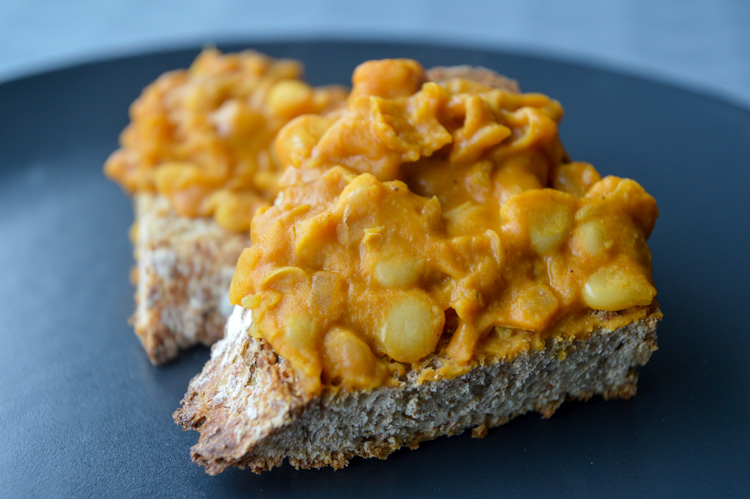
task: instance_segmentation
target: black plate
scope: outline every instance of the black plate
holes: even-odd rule
[[[567,113],[560,133],[572,157],[594,163],[602,173],[636,178],[658,200],[661,214],[651,241],[656,281],[665,318],[659,330],[660,349],[642,371],[638,396],[629,401],[568,402],[548,421],[534,414],[522,417],[478,440],[463,436],[425,443],[419,451],[399,451],[386,461],[356,460],[345,471],[295,471],[288,466],[259,476],[233,469],[211,478],[188,458],[198,433],[183,433],[170,418],[189,382],[210,355],[207,348],[194,349],[168,368],[151,367],[127,322],[133,306],[128,274],[132,261],[127,231],[132,219],[130,200],[101,174],[101,166],[127,121],[127,107],[147,84],[163,71],[188,65],[198,48],[130,57],[81,65],[0,84],[0,326],[3,332],[0,347],[0,474],[3,491],[47,496],[116,493],[162,495],[252,493],[260,491],[268,495],[447,495],[647,495],[720,492],[739,495],[750,490],[750,372],[747,359],[750,261],[748,254],[750,163],[750,112],[716,100],[638,78],[554,60],[485,51],[421,45],[338,42],[252,43],[266,54],[303,59],[312,83],[347,82],[355,64],[370,58],[408,56],[430,65],[469,64],[486,66],[521,80],[524,90],[544,92],[562,101]]]

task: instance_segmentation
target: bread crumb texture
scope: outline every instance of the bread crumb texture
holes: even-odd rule
[[[252,312],[237,306],[228,323],[226,337],[213,346],[211,358],[200,374],[193,379],[173,419],[184,428],[200,431],[200,437],[191,454],[194,461],[204,466],[208,474],[216,474],[231,466],[250,469],[257,473],[279,466],[285,461],[297,468],[345,467],[354,456],[384,458],[401,447],[417,448],[421,442],[439,437],[456,435],[473,427],[473,436],[483,436],[488,429],[505,423],[516,416],[535,411],[549,418],[566,399],[587,399],[598,393],[605,398],[629,398],[636,393],[637,368],[647,362],[656,347],[656,325],[661,316],[658,310],[652,310],[645,316],[613,331],[598,327],[585,339],[552,340],[544,350],[531,350],[520,354],[511,361],[497,359],[453,378],[419,383],[419,371],[409,371],[399,378],[397,386],[382,386],[369,390],[350,391],[328,387],[317,397],[304,390],[296,371],[263,340],[247,334],[252,326]],[[567,352],[562,361],[560,352]]]

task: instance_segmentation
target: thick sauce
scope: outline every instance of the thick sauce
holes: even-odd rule
[[[591,310],[623,311],[626,322],[642,314],[655,298],[647,240],[658,214],[655,200],[635,181],[612,177],[602,178],[590,164],[569,161],[559,139],[556,125],[563,115],[560,104],[544,95],[511,93],[459,78],[438,84],[426,81],[423,69],[410,59],[367,62],[356,69],[347,108],[328,116],[306,115],[289,122],[280,132],[274,147],[281,163],[287,167],[275,205],[258,211],[251,227],[252,245],[240,257],[231,287],[231,301],[253,310],[253,334],[264,338],[295,367],[308,390],[316,393],[326,386],[363,390],[395,382],[395,376],[432,358],[426,380],[454,376],[489,358],[512,358],[553,338],[586,336],[598,322]]]

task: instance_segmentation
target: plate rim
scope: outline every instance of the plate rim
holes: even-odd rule
[[[166,56],[187,51],[199,52],[202,48],[214,46],[222,50],[228,47],[244,46],[248,49],[256,49],[262,52],[262,45],[307,43],[316,44],[378,44],[382,46],[410,46],[431,49],[453,49],[470,50],[487,55],[525,58],[541,64],[560,64],[580,70],[598,72],[683,93],[722,105],[745,114],[750,118],[750,103],[742,102],[717,90],[695,88],[681,80],[655,75],[647,75],[636,70],[580,56],[518,45],[493,46],[472,41],[449,40],[445,42],[432,40],[426,37],[395,36],[387,39],[378,36],[314,35],[301,34],[300,36],[250,36],[232,35],[202,38],[194,37],[172,42],[161,42],[61,58],[56,62],[44,63],[4,75],[0,74],[0,93],[8,86],[22,84],[27,80],[50,77],[62,72],[80,70],[107,63],[117,63],[149,56]]]
[[[722,105],[715,110],[732,109],[739,111],[738,118],[744,120],[750,117],[750,109],[745,109],[728,104],[720,99],[708,98],[699,92],[695,92],[668,84],[664,84],[638,75],[631,75],[593,65],[580,64],[560,59],[532,56],[522,53],[485,48],[477,49],[477,53],[495,56],[523,57],[536,63],[542,64],[546,61],[551,62],[560,67],[575,70],[581,70],[597,74],[610,75],[614,77],[624,79],[626,83],[637,82],[642,85],[647,85],[655,89],[662,89],[677,93],[684,98],[689,97],[701,99],[705,102]],[[9,82],[0,81],[0,94],[7,89],[7,85],[16,82],[22,87],[25,81],[35,79],[39,83],[49,84],[54,82],[57,73],[70,71],[72,75],[79,71],[85,71],[91,68],[95,68],[102,64],[120,64],[124,61],[134,61],[142,57],[157,56],[169,57],[174,54],[195,50],[197,52],[202,45],[193,45],[177,46],[170,49],[164,48],[160,50],[151,50],[122,55],[117,57],[111,57],[99,58],[87,61],[82,61],[76,64],[67,65],[18,78]],[[464,50],[460,45],[392,41],[387,43],[393,46],[404,47],[408,46],[429,48],[438,50],[442,47],[449,47]],[[265,39],[253,43],[266,44],[303,43],[310,40],[306,39],[296,40],[284,39],[276,40]],[[237,46],[252,43],[245,39],[235,40],[227,40],[217,43],[219,47],[232,45]],[[318,43],[339,43],[343,40],[337,39],[321,38],[314,41]],[[203,481],[197,482],[193,489],[196,494],[203,490]],[[360,43],[367,44],[381,43],[385,46],[386,42],[358,40]],[[175,452],[175,457],[180,457],[186,464],[190,464],[187,460],[187,454],[180,456]],[[189,433],[191,445],[195,442],[196,434]],[[209,489],[215,491],[222,489],[213,484]],[[253,479],[258,478],[243,471],[245,476]],[[65,484],[61,484],[59,488],[50,490],[64,490]],[[177,427],[173,426],[173,431],[182,434]],[[223,489],[226,494],[231,494],[232,490]],[[724,492],[731,492],[733,489],[723,488]],[[123,282],[127,284],[127,280],[123,274]],[[131,341],[135,338],[130,331]],[[724,484],[725,488],[733,485]],[[286,463],[283,469],[288,470]],[[236,483],[241,483],[241,480],[236,480]],[[260,485],[261,493],[264,487]],[[256,483],[263,483],[258,479]],[[133,289],[126,284],[129,290]],[[223,483],[216,480],[217,484]],[[274,487],[269,487],[271,492]],[[297,492],[293,488],[291,492]],[[645,478],[643,483],[648,482]],[[149,483],[146,481],[138,483]],[[529,417],[536,417],[534,414]],[[661,362],[665,362],[662,357]],[[87,481],[83,483],[92,483]]]

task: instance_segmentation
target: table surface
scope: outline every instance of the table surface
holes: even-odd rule
[[[190,63],[198,48],[82,65],[0,85],[0,115],[5,126],[0,128],[0,260],[4,274],[0,282],[0,417],[4,435],[0,451],[0,496],[64,497],[85,495],[218,496],[257,494],[286,497],[483,496],[538,496],[677,497],[697,495],[739,496],[750,488],[750,427],[750,378],[744,346],[749,324],[740,311],[750,303],[748,245],[747,159],[750,155],[750,111],[679,89],[584,66],[493,52],[433,46],[311,42],[259,45],[264,52],[306,60],[311,82],[345,81],[357,60],[393,54],[420,59],[428,66],[464,62],[508,69],[530,88],[559,97],[569,110],[560,132],[570,156],[590,161],[602,171],[638,179],[659,202],[660,218],[649,243],[654,259],[654,276],[665,317],[659,328],[659,350],[641,371],[638,396],[626,402],[601,400],[566,404],[550,420],[529,414],[477,441],[467,435],[428,443],[418,450],[397,452],[386,461],[356,460],[345,471],[296,472],[288,465],[260,476],[234,469],[211,478],[189,460],[189,448],[197,439],[195,432],[181,432],[170,417],[190,380],[208,358],[207,348],[195,348],[166,369],[151,367],[126,320],[132,311],[132,289],[126,278],[133,259],[127,232],[133,216],[130,200],[101,174],[101,165],[127,120],[126,107],[154,74]]]
[[[25,0],[0,0],[0,81],[82,61],[107,58],[113,55],[147,52],[168,47],[185,46],[230,40],[299,39],[320,37],[332,39],[341,38],[366,38],[376,40],[417,40],[511,52],[539,54],[638,75],[713,96],[750,110],[750,25],[750,2],[719,0],[708,2],[694,0],[654,2],[613,0],[608,2],[572,0],[560,5],[552,2],[530,1],[496,7],[495,2],[467,1],[449,5],[434,1],[395,2],[388,0],[378,1],[379,11],[373,12],[354,2],[308,2],[280,0],[263,5],[249,6],[240,1],[214,0],[210,5],[192,0],[183,0],[179,11],[161,4],[157,5],[140,0],[99,2],[84,0],[74,3],[59,3]],[[693,464],[686,472],[693,474],[693,482],[709,483],[707,476],[719,468],[725,472],[740,469],[747,456],[747,430],[738,430],[732,415],[747,418],[747,398],[738,391],[730,393],[719,381],[725,371],[734,373],[734,381],[747,379],[747,370],[739,367],[741,352],[736,350],[731,364],[719,355],[706,355],[702,362],[695,352],[717,350],[716,345],[701,345],[696,336],[682,348],[691,355],[684,354],[669,343],[670,331],[686,330],[698,317],[705,328],[715,325],[720,330],[739,338],[747,328],[733,307],[742,306],[747,296],[744,279],[747,260],[733,257],[743,253],[742,249],[747,247],[747,235],[740,235],[741,220],[730,237],[718,230],[728,221],[711,218],[705,212],[699,223],[681,218],[683,204],[692,205],[692,213],[702,213],[697,207],[703,202],[698,196],[674,194],[682,203],[663,203],[664,211],[654,243],[660,255],[679,255],[672,263],[663,257],[659,278],[664,284],[666,305],[670,305],[669,300],[686,309],[695,310],[694,316],[675,314],[664,335],[663,349],[666,361],[662,361],[661,369],[673,376],[662,379],[655,375],[658,364],[643,381],[644,390],[629,407],[637,408],[659,403],[661,393],[659,386],[680,386],[684,380],[675,380],[676,372],[701,386],[717,387],[713,392],[701,392],[713,402],[695,408],[692,391],[687,388],[674,392],[670,399],[683,409],[674,419],[661,418],[673,445],[667,449],[698,450],[715,457],[721,454],[743,456],[739,461],[722,462],[718,457],[707,466],[700,458],[688,455],[675,456],[673,462],[661,461],[663,467],[675,466],[686,459]],[[747,220],[747,200],[740,201],[738,194],[749,179],[741,159],[748,156],[744,153],[731,158],[729,152],[719,166],[731,175],[732,182],[702,180],[709,175],[702,167],[720,157],[708,154],[712,147],[720,154],[722,141],[730,145],[747,144],[749,130],[743,114],[737,110],[725,109],[715,101],[694,100],[707,109],[717,107],[719,114],[701,113],[699,109],[678,105],[691,100],[689,95],[679,95],[672,108],[661,113],[643,103],[639,109],[643,116],[650,116],[648,123],[612,121],[612,126],[623,127],[636,124],[643,140],[656,136],[646,133],[658,128],[661,123],[674,124],[669,116],[679,115],[683,123],[689,123],[691,115],[699,120],[698,126],[687,126],[682,135],[670,135],[681,146],[675,150],[667,169],[682,163],[701,175],[685,175],[679,192],[693,193],[710,188],[707,195],[710,200],[717,200],[732,208],[724,211],[738,214],[742,220]],[[185,363],[182,370],[161,371],[150,368],[130,336],[125,332],[120,336],[134,344],[125,353],[133,363],[140,359],[143,364],[139,371],[122,376],[122,385],[139,376],[137,383],[153,382],[153,377],[165,386],[184,387],[192,372]],[[332,475],[327,473],[298,475],[286,470],[259,481],[253,476],[233,472],[220,481],[214,480],[212,484],[226,482],[238,486],[265,484],[267,495],[283,490],[282,483],[289,481],[297,486],[328,481]],[[161,425],[174,429],[168,416],[174,405],[171,400],[161,401],[165,408],[159,418],[146,419],[148,424],[159,421],[144,432],[155,437],[155,443],[178,441],[185,448],[194,441],[195,435],[164,431]],[[179,479],[185,481],[176,488],[194,488],[192,493],[210,493],[205,478],[197,467],[184,465],[187,459],[186,452],[172,456],[168,464],[176,469],[187,469]],[[700,299],[701,294],[693,276],[671,281],[664,276],[681,276],[679,268],[699,268],[701,281],[709,284],[714,277],[708,270],[721,267],[725,285],[709,288],[715,295],[708,308]],[[576,417],[549,420],[551,425],[582,424],[600,415],[597,411],[609,411],[622,418],[622,406],[598,405],[593,401],[585,410],[574,410]],[[60,475],[65,468],[46,469],[12,458],[12,453],[0,454],[0,461],[12,466],[5,470],[27,469],[15,477],[16,488],[22,478],[37,473],[42,476]],[[119,122],[109,128],[99,127],[99,135],[106,138],[94,143],[103,150],[84,159],[98,167],[102,156],[113,147],[116,133],[123,126]],[[447,456],[462,446],[475,445],[463,440],[455,440],[455,444],[436,446],[443,454],[429,454],[427,449],[420,453],[404,453],[400,459],[418,463],[440,456]],[[743,115],[735,121],[743,125],[725,130],[706,129],[700,122],[712,121],[711,117],[730,115],[735,112]],[[528,431],[516,436],[508,432],[494,434],[495,443],[507,438],[517,438],[522,451],[526,452],[526,442],[521,445],[522,440],[538,431],[539,421],[533,420]],[[106,465],[106,461],[97,461],[102,454],[111,457],[99,444],[99,453],[72,457],[92,466]],[[120,487],[124,493],[133,492],[130,474],[124,473],[108,485],[110,489]],[[124,437],[122,433],[113,436],[111,446],[124,443],[136,448],[154,446],[133,440],[133,436]],[[654,175],[652,182],[664,182],[663,189],[654,188],[659,200],[670,196],[671,185],[664,180],[672,177]],[[708,416],[719,407],[741,407],[736,415],[727,410],[717,413],[725,425],[712,425],[714,416]],[[147,483],[155,483],[162,479],[158,470],[142,468]],[[117,195],[117,190],[97,175],[96,180],[107,187],[96,195]],[[121,227],[107,229],[124,235],[119,242],[126,254],[130,249],[124,236],[126,222]],[[611,151],[598,151],[596,143],[590,160],[612,158]],[[71,111],[70,125],[75,131],[82,126],[80,113]],[[130,215],[125,197],[119,195],[118,202],[123,206],[121,219],[129,221]],[[18,176],[19,181],[41,182],[33,168],[28,176]],[[44,206],[52,206],[57,198],[47,197],[33,214],[43,212]],[[659,244],[691,249],[680,253],[659,249]],[[67,462],[64,446],[57,446],[59,455],[51,456],[58,462]],[[123,280],[119,284],[122,296],[129,297],[131,292],[128,283]],[[623,156],[617,160],[624,165],[632,165],[636,168],[647,168]],[[697,241],[705,241],[699,252],[694,246],[696,229],[712,236],[698,234]],[[37,405],[28,405],[18,413],[34,416]],[[733,244],[723,244],[711,250],[709,242],[720,239],[729,240]],[[709,437],[707,432],[692,433],[698,427],[712,429],[719,437]],[[41,332],[52,319],[41,317],[36,328]],[[162,393],[155,389],[150,395],[154,404],[159,403]],[[44,106],[45,98],[43,94],[37,101],[29,103],[31,108]],[[129,313],[130,302],[122,299],[122,317]],[[72,369],[61,378],[64,385],[77,371]],[[578,118],[573,115],[566,118],[567,126],[574,127]],[[12,149],[0,147],[0,154],[13,158]],[[693,264],[709,260],[713,266],[702,269]],[[575,107],[576,93],[562,96]],[[92,437],[86,434],[78,446],[84,448]],[[16,251],[19,245],[0,246],[0,250]],[[534,88],[545,89],[544,81],[532,81]],[[659,87],[653,91],[666,96],[670,89]],[[94,387],[104,391],[99,380],[88,380]],[[54,218],[60,214],[48,208],[45,216]],[[60,442],[60,435],[49,433],[52,443]],[[4,311],[11,311],[15,306],[12,301],[4,306]],[[731,269],[718,261],[739,263]],[[737,488],[739,482],[726,482],[724,486]],[[67,158],[73,164],[80,164],[80,157]],[[719,452],[712,446],[714,441],[722,443]],[[603,82],[615,82],[617,78],[605,76]],[[651,88],[644,83],[636,83],[641,90]],[[117,109],[125,109],[126,103],[117,101]],[[75,318],[75,306],[65,316]],[[120,270],[120,275],[126,275],[127,261]],[[49,457],[39,454],[36,465]],[[368,470],[379,463],[369,463],[361,470]],[[45,241],[57,244],[50,233]],[[477,17],[477,9],[490,13]],[[8,116],[8,109],[0,107],[4,116]],[[33,448],[24,449],[25,454],[34,453]],[[9,476],[0,474],[0,484]],[[90,109],[89,114],[107,111]],[[137,417],[129,426],[139,425]],[[644,172],[636,178],[649,178]],[[658,473],[664,470],[653,469],[648,472]],[[696,409],[704,416],[696,418]],[[72,482],[81,477],[69,476]],[[9,168],[15,167],[6,161],[5,165]],[[44,355],[55,354],[46,349]],[[76,255],[83,262],[85,255]],[[70,89],[77,88],[72,80]],[[43,134],[58,133],[42,130]],[[725,321],[717,326],[715,320]],[[93,412],[89,417],[94,418],[98,413]],[[6,356],[10,350],[6,342]],[[192,359],[197,366],[200,359]],[[123,318],[122,329],[127,329]],[[661,430],[653,425],[652,431]],[[656,414],[646,415],[656,419]],[[732,293],[739,293],[731,300]],[[520,470],[522,463],[515,463]],[[534,438],[543,439],[543,435]]]
[[[459,3],[440,0],[381,0],[377,2],[278,0],[271,2],[242,2],[238,0],[184,0],[178,3],[131,0],[52,2],[37,0],[2,0],[0,7],[0,80],[78,61],[162,48],[232,40],[307,38],[313,37],[418,40],[548,55],[569,60],[581,61],[645,76],[714,95],[750,108],[750,2],[743,0],[613,0],[525,1],[465,0]]]

